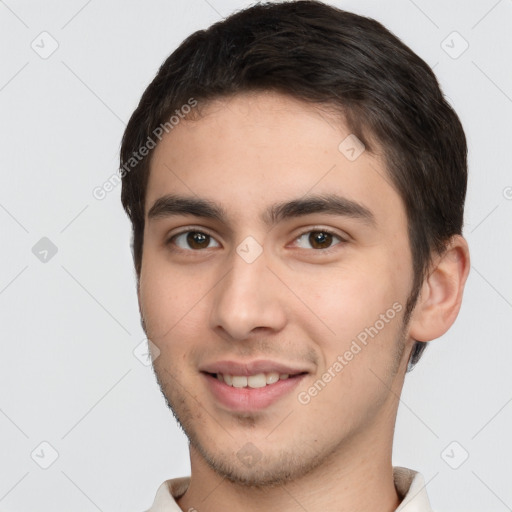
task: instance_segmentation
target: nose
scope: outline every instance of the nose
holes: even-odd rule
[[[257,259],[251,262],[246,261],[239,253],[234,251],[229,261],[230,270],[215,288],[212,298],[211,327],[223,337],[232,340],[246,340],[256,333],[269,335],[283,329],[286,324],[286,312],[283,301],[285,294],[281,283],[267,266],[267,258],[264,250]]]

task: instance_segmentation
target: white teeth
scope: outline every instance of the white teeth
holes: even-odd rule
[[[266,384],[272,384],[278,382],[279,378],[279,374],[276,372],[271,372],[273,373],[266,374]]]
[[[242,388],[247,386],[247,382],[248,380],[246,376],[233,376],[232,379],[232,386],[236,388]]]
[[[262,373],[260,374],[253,375],[248,377],[247,382],[247,383],[250,388],[258,388],[265,387],[266,385],[266,378],[265,374]]]
[[[262,373],[249,376],[237,376],[226,374],[217,373],[216,376],[218,380],[230,386],[237,388],[243,388],[247,387],[254,388],[261,388],[269,385],[274,384],[280,380],[285,380],[289,378],[289,374],[280,374],[276,372],[272,372],[268,373]]]

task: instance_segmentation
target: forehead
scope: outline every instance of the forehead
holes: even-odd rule
[[[403,214],[400,198],[391,184],[382,157],[364,150],[357,138],[352,134],[339,115],[282,94],[267,92],[243,94],[216,100],[199,107],[201,112],[190,120],[182,119],[158,144],[152,157],[146,197],[146,215],[160,197],[166,194],[174,194],[198,197],[213,202],[239,220],[245,216],[264,218],[274,204],[311,195],[338,194],[365,207],[379,217],[394,211],[399,215]]]

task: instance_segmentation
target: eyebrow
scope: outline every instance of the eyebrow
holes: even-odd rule
[[[261,216],[262,221],[268,226],[273,225],[283,220],[318,213],[322,213],[346,217],[358,220],[372,227],[376,227],[376,219],[371,210],[362,204],[344,197],[334,194],[324,194],[322,195],[313,195],[270,205]],[[224,223],[228,222],[228,215],[223,207],[207,199],[169,194],[158,198],[153,204],[148,213],[148,220],[184,215],[189,215],[218,221]]]

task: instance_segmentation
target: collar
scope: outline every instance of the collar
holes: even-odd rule
[[[396,489],[402,501],[395,512],[433,512],[430,505],[424,481],[422,474],[413,470],[403,467],[393,467],[393,476]],[[168,480],[162,483],[158,489],[152,507],[146,512],[182,512],[175,500],[183,495],[186,491],[190,482],[190,477],[182,477]]]

